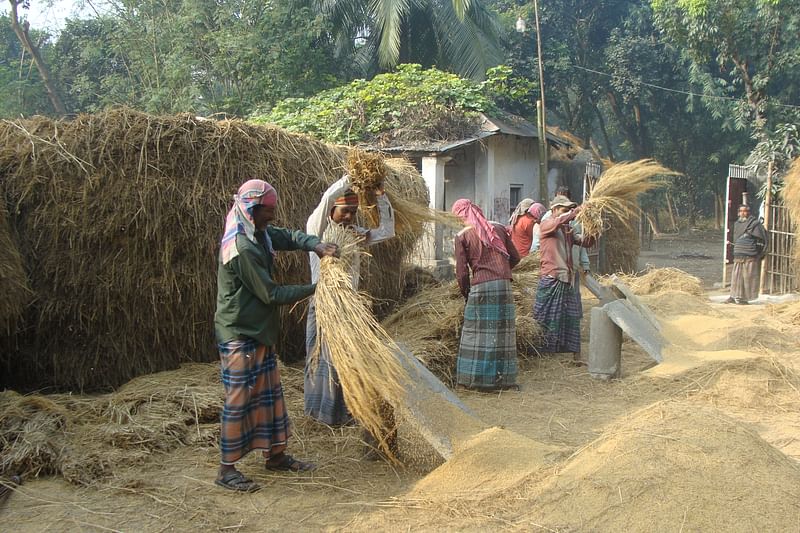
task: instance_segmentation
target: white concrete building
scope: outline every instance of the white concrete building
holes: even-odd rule
[[[384,153],[404,156],[416,164],[428,186],[430,207],[448,212],[456,200],[466,198],[480,206],[487,218],[505,223],[520,200],[527,197],[539,201],[545,200],[540,192],[538,145],[538,134],[536,126],[519,117],[505,115],[501,118],[481,115],[480,127],[473,136],[452,142],[413,144],[377,148]],[[449,261],[452,254],[452,233],[440,228],[433,229],[420,257],[435,266]],[[548,133],[548,141],[553,148],[565,148],[569,143]],[[558,169],[552,169],[548,178],[548,190],[555,190],[559,173]]]

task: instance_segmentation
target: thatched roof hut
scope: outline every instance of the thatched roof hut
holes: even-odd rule
[[[209,361],[217,357],[213,334],[217,252],[225,214],[240,183],[254,177],[266,179],[279,189],[278,224],[301,230],[325,188],[342,174],[348,148],[329,145],[273,127],[257,126],[238,121],[211,121],[186,115],[157,117],[122,108],[94,115],[81,115],[73,120],[32,119],[0,122],[0,204],[0,236],[0,269],[5,302],[0,308],[0,324],[15,325],[0,333],[0,386],[19,388],[52,386],[61,389],[94,389],[114,387],[140,374],[175,368],[181,361]],[[381,299],[397,299],[403,288],[399,264],[418,238],[419,224],[399,224],[400,238],[372,250],[372,264],[365,271],[365,288]],[[418,173],[411,166],[396,162],[389,165],[389,193],[426,205],[426,189]],[[285,357],[296,358],[303,354],[305,305],[283,310],[283,339],[278,349]],[[309,278],[306,254],[296,252],[279,254],[279,279],[285,283],[305,282]],[[15,273],[12,281],[6,281],[6,272]],[[12,282],[17,291],[6,292]]]

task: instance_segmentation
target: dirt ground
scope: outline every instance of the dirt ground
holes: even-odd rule
[[[722,244],[723,240],[721,231],[697,230],[691,230],[676,234],[663,234],[654,238],[650,249],[642,248],[637,265],[641,270],[651,267],[660,268],[669,266],[678,268],[701,279],[708,290],[714,288],[714,284],[722,282]]]
[[[522,358],[518,381],[522,390],[492,394],[456,391],[460,398],[490,429],[461,446],[458,455],[446,464],[408,428],[401,427],[403,467],[363,460],[359,428],[327,428],[302,416],[302,369],[284,368],[285,393],[296,430],[289,450],[297,456],[317,462],[320,469],[310,474],[267,473],[254,453],[240,467],[264,487],[260,492],[244,495],[230,493],[212,485],[218,458],[215,424],[197,425],[197,435],[209,430],[210,436],[165,452],[153,451],[131,465],[118,465],[108,477],[80,487],[55,477],[28,480],[0,505],[0,529],[19,531],[181,531],[488,530],[605,531],[800,530],[800,397],[796,341],[800,327],[778,320],[772,307],[761,305],[745,307],[714,304],[679,292],[642,297],[657,314],[672,345],[663,364],[657,365],[628,338],[623,343],[623,377],[609,382],[592,379],[585,370],[558,356]],[[701,278],[709,289],[721,276],[721,245],[707,233],[694,233],[654,240],[654,250],[642,253],[641,264],[677,267]],[[586,311],[598,302],[587,296],[584,300]],[[588,319],[584,319],[584,342],[588,342]]]

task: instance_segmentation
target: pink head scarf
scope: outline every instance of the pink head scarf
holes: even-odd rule
[[[530,214],[535,218],[537,223],[541,222],[541,219],[547,211],[547,208],[543,204],[539,203],[535,203],[526,211]]]
[[[234,198],[234,204],[227,214],[224,233],[221,242],[221,255],[222,263],[226,264],[239,254],[236,244],[236,236],[241,233],[256,244],[255,233],[256,229],[253,221],[252,208],[258,205],[273,207],[277,206],[277,192],[270,184],[262,180],[252,179],[242,184]],[[270,253],[274,254],[269,236],[265,231],[266,240]]]
[[[467,199],[460,199],[454,203],[451,210],[453,214],[458,216],[475,229],[479,238],[482,243],[495,249],[506,257],[510,257],[503,241],[497,234],[492,226],[486,219],[480,208]]]

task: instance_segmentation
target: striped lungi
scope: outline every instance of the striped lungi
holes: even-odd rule
[[[510,280],[494,280],[472,286],[464,312],[464,319],[457,361],[457,383],[470,388],[483,389],[497,389],[516,385],[517,363],[515,321],[515,309]]]
[[[317,338],[315,312],[315,306],[313,298],[308,311],[306,330],[306,360],[304,380],[304,413],[319,421],[332,426],[349,424],[354,420],[346,405],[343,392],[336,369],[332,364],[329,351],[326,344],[322,342],[315,366],[310,363],[315,350]]]
[[[544,328],[543,339],[540,351],[551,353],[571,352],[576,353],[580,352],[580,333],[581,309],[580,294],[574,286],[549,276],[542,276],[538,285],[533,313],[534,319]]]
[[[761,258],[755,257],[734,257],[734,261],[731,280],[731,298],[738,300],[748,301],[757,299],[759,294]]]
[[[285,406],[276,355],[264,345],[251,339],[230,341],[219,345],[222,379],[225,391],[225,400],[221,420],[221,435],[220,439],[221,465],[233,465],[252,450],[263,450],[266,459],[285,450],[290,433],[290,423]]]

